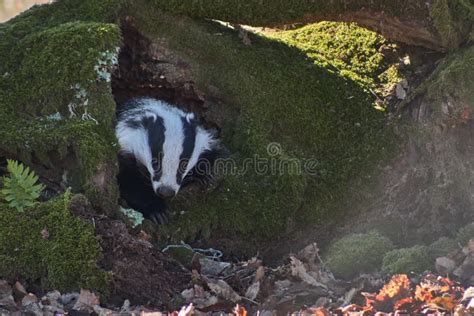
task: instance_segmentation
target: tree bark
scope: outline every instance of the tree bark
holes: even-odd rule
[[[454,49],[473,38],[474,5],[472,0],[401,0],[397,1],[377,0],[290,0],[190,0],[186,1],[178,0],[155,0],[155,4],[161,8],[169,11],[201,18],[215,19],[240,24],[275,27],[298,23],[308,23],[326,20],[337,21],[356,22],[360,25],[375,31],[390,39],[413,45],[417,45],[440,51],[445,51]]]

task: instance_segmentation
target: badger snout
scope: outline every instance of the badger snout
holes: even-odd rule
[[[157,187],[156,194],[158,195],[162,198],[171,198],[175,196],[176,192],[171,188],[166,186],[162,186],[158,188]]]

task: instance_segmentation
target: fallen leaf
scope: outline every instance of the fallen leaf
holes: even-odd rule
[[[245,294],[245,297],[253,301],[257,296],[260,290],[260,281],[257,281],[255,282],[249,286]]]
[[[227,300],[229,300],[235,303],[241,300],[241,296],[236,293],[224,280],[218,280],[216,281],[209,281],[208,284],[209,288],[215,293],[223,298]]]
[[[233,311],[235,316],[247,316],[247,312],[246,309],[238,304],[237,304]]]

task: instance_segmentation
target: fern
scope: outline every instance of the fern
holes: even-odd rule
[[[3,187],[0,191],[0,196],[7,202],[9,206],[16,209],[21,212],[26,208],[33,206],[35,202],[39,197],[45,186],[41,184],[37,184],[38,180],[38,176],[27,167],[25,169],[24,165],[13,160],[7,160],[7,169],[10,173],[9,177],[2,177]]]

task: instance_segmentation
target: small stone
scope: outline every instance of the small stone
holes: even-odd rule
[[[21,301],[22,308],[22,312],[30,314],[39,315],[43,315],[44,313],[42,309],[42,305],[38,302],[38,298],[33,294],[30,293],[23,297]]]
[[[74,292],[76,293],[71,293],[63,294],[61,297],[60,302],[62,303],[64,310],[68,311],[68,310],[72,309],[76,302],[78,301],[79,297],[79,293]]]
[[[451,273],[451,272],[455,270],[456,266],[456,265],[455,261],[449,258],[445,257],[440,257],[436,259],[435,263],[435,267],[437,272],[442,275],[446,275]]]
[[[395,91],[395,94],[398,99],[402,100],[406,98],[406,92],[401,83],[397,83]]]
[[[30,293],[23,297],[23,299],[21,301],[22,306],[25,306],[33,303],[37,303],[38,302],[38,298],[34,294]]]

